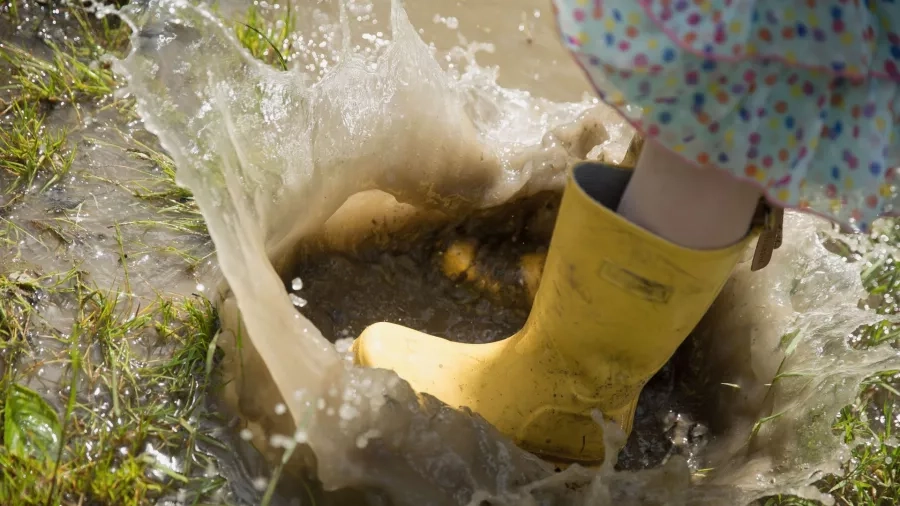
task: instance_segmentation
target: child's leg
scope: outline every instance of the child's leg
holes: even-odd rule
[[[618,208],[618,213],[643,228],[680,246],[695,249],[717,249],[732,245],[745,237],[761,195],[758,189],[748,184],[737,181],[723,171],[698,168],[648,140],[643,148],[634,173]]]

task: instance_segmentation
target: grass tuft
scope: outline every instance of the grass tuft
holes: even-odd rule
[[[88,504],[147,505],[177,491],[200,500],[207,499],[224,485],[222,477],[207,477],[205,471],[215,464],[207,449],[222,446],[202,428],[206,417],[201,400],[211,381],[217,316],[208,300],[200,298],[160,298],[143,308],[124,294],[88,286],[80,275],[73,274],[61,281],[52,277],[15,279],[0,275],[0,290],[7,294],[41,294],[40,300],[61,296],[78,305],[79,311],[70,333],[53,335],[61,350],[57,357],[29,365],[23,353],[20,363],[7,364],[4,387],[7,399],[11,388],[20,389],[35,368],[57,368],[64,372],[57,396],[48,399],[61,429],[61,447],[57,453],[24,452],[8,445],[0,446],[0,504]],[[33,325],[38,313],[28,296],[19,295],[10,303],[3,299],[2,309],[15,304],[11,319],[3,320],[4,339],[23,339],[29,325],[22,315],[29,315]],[[46,417],[46,409],[33,399],[24,405],[3,403],[0,413],[7,420],[29,420],[35,425],[33,412]],[[5,423],[6,434],[16,426]],[[15,434],[33,434],[19,430]]]
[[[0,169],[11,175],[11,182],[1,191],[8,193],[22,189],[30,189],[40,174],[46,174],[45,180],[40,188],[41,192],[58,181],[69,171],[76,151],[66,149],[67,132],[63,130],[53,132],[44,125],[45,116],[40,112],[40,106],[34,102],[26,101],[13,104],[9,117],[0,130]]]
[[[0,111],[7,111],[16,103],[27,102],[57,105],[87,101],[97,102],[111,95],[117,84],[109,64],[102,59],[105,54],[124,55],[130,39],[130,28],[116,16],[110,14],[99,19],[78,2],[51,1],[44,3],[36,3],[25,0],[12,0],[0,14],[25,32],[32,28],[39,35],[43,24],[71,26],[76,35],[69,40],[57,41],[48,36],[41,37],[45,47],[31,50],[9,43],[0,43],[0,66],[11,78],[0,89]],[[22,14],[26,10],[34,14],[28,22]]]
[[[278,11],[274,19],[267,19],[258,6],[254,5],[249,8],[245,20],[235,23],[235,35],[243,47],[249,51],[252,56],[272,66],[285,70],[287,69],[287,61],[284,55],[290,53],[293,48],[291,36],[296,29],[296,21],[288,4],[284,11]]]
[[[85,61],[73,46],[66,47],[67,51],[62,50],[55,43],[47,42],[53,55],[46,59],[17,46],[9,44],[0,44],[0,61],[5,62],[11,70],[11,84],[5,88],[17,91],[11,105],[22,102],[38,102],[56,105],[68,102],[73,103],[85,100],[97,100],[107,97],[113,92],[115,81],[107,64],[100,63],[96,60]]]

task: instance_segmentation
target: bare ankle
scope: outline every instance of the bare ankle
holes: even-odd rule
[[[729,246],[741,240],[747,233],[761,194],[758,189],[749,184],[738,181],[724,172],[695,166],[652,142],[647,142],[644,146],[633,177],[626,190],[617,212],[634,223],[663,238],[681,246],[694,249],[717,249]]]

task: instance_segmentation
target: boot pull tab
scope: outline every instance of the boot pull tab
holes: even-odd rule
[[[784,212],[783,208],[770,206],[764,198],[760,201],[754,221],[754,227],[761,227],[761,231],[757,243],[751,265],[751,271],[757,271],[762,269],[768,265],[772,257],[774,250],[778,249],[782,244],[783,236],[783,216]]]

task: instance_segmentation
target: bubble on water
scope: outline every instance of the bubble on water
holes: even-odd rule
[[[341,419],[347,421],[351,420],[359,415],[359,410],[353,406],[346,404],[342,404],[339,410],[339,415]]]
[[[334,342],[334,346],[337,352],[341,354],[348,354],[352,348],[352,345],[355,340],[355,337],[346,337],[344,338],[336,339]]]
[[[270,438],[270,445],[275,448],[279,448],[283,449],[288,450],[294,449],[297,443],[296,438],[289,437],[279,434],[273,434]]]
[[[307,305],[307,301],[299,296],[295,294],[291,293],[289,296],[293,305],[299,308],[301,308]]]
[[[459,25],[459,22],[457,18],[452,16],[446,17],[439,14],[435,14],[432,21],[436,24],[441,24],[452,30],[458,29]]]
[[[259,476],[253,479],[252,482],[253,487],[258,491],[262,492],[266,490],[268,483],[268,478]]]

